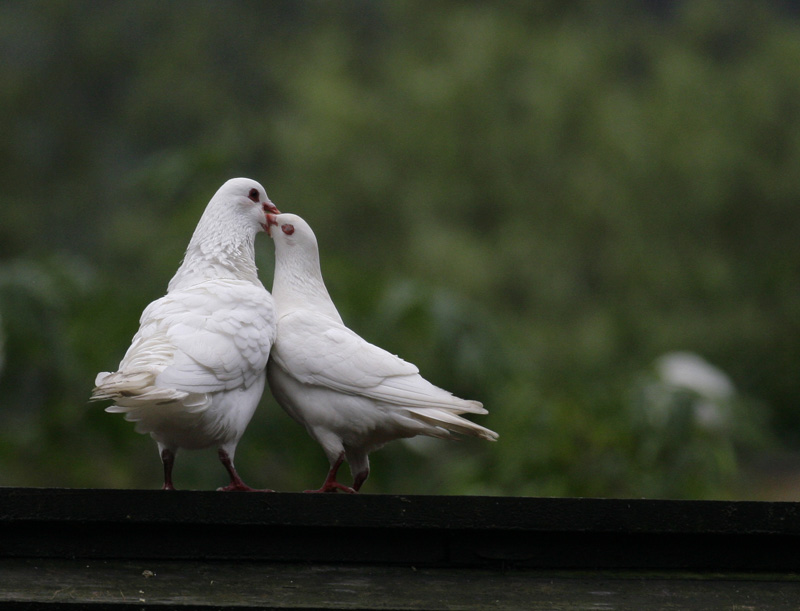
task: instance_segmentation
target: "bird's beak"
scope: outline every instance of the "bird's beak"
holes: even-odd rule
[[[278,226],[278,223],[275,214],[268,213],[266,216],[267,222],[265,229],[267,233],[271,238],[270,226]],[[277,210],[277,208],[274,209]]]
[[[276,214],[280,214],[280,212],[274,204],[268,200],[262,203],[262,208],[265,214],[266,223],[262,223],[261,225],[264,231],[270,236],[270,230],[269,228],[271,224],[277,224],[273,221],[271,223],[269,217]]]

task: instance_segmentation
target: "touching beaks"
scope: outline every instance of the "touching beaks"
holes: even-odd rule
[[[270,225],[278,223],[274,220],[274,214],[280,214],[280,212],[274,204],[270,201],[262,202],[262,208],[265,214],[267,222],[261,224],[264,231],[270,236]],[[273,217],[272,221],[270,217]]]
[[[276,214],[268,213],[266,214],[267,222],[265,228],[266,233],[271,236],[270,227],[274,225],[275,226],[279,226],[275,215]],[[277,208],[274,209],[277,211]]]

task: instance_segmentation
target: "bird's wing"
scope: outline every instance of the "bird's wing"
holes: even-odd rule
[[[320,386],[348,394],[364,396],[379,401],[400,406],[457,408],[461,412],[486,413],[479,402],[462,400],[428,382],[420,376],[416,366],[366,341],[350,329],[323,315],[307,310],[298,310],[283,316],[279,321],[278,339],[273,352],[273,358],[280,367],[302,383]]]
[[[173,362],[164,368],[156,377],[156,386],[196,393],[208,393],[240,387],[249,387],[264,370],[275,335],[274,311],[271,296],[262,288],[245,282],[223,281],[201,283],[167,296],[161,307],[150,315],[159,318],[164,340],[175,349]]]
[[[279,332],[273,355],[277,362],[294,377],[303,383],[319,385],[346,392],[360,393],[379,384],[388,377],[399,375],[412,375],[419,372],[415,366],[367,342],[351,330],[328,317],[309,310],[298,310],[283,316],[278,322]]]
[[[92,398],[96,400],[115,399],[120,406],[135,403],[166,403],[177,400],[186,401],[188,395],[198,395],[249,386],[263,373],[275,334],[274,310],[271,296],[262,288],[247,282],[231,281],[209,281],[169,294],[151,303],[144,311],[140,320],[140,327],[117,372],[98,374]]]

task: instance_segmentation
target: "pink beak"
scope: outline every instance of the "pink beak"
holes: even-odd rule
[[[269,228],[271,224],[278,224],[274,221],[270,221],[270,217],[276,214],[280,214],[280,212],[274,204],[268,201],[262,203],[262,208],[265,214],[267,222],[261,224],[264,231],[270,236],[270,230]]]
[[[267,220],[267,223],[265,229],[266,233],[271,236],[270,230],[271,226],[278,226],[278,223],[275,214],[268,213],[266,216]],[[274,209],[277,211],[277,208]]]

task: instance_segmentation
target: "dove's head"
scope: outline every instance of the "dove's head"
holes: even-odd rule
[[[269,200],[264,189],[258,182],[245,178],[234,178],[223,184],[210,200],[197,225],[187,248],[183,263],[169,284],[169,291],[208,279],[231,278],[243,279],[259,284],[254,254],[254,245],[256,233],[268,230],[267,215],[279,212]]]
[[[267,232],[274,241],[278,252],[288,249],[317,250],[317,242],[314,233],[306,221],[294,214],[282,213],[284,214],[267,214]]]
[[[222,185],[209,203],[209,209],[215,209],[217,217],[221,220],[226,217],[235,219],[237,225],[250,226],[256,231],[268,231],[267,214],[279,214],[277,207],[270,201],[263,187],[256,181],[246,178],[232,178]]]
[[[318,247],[316,238],[308,223],[295,214],[268,214],[269,234],[275,245],[275,268],[272,293],[279,315],[295,306],[307,309],[316,309],[336,319],[340,319],[335,307],[332,303],[325,287],[321,272]]]

